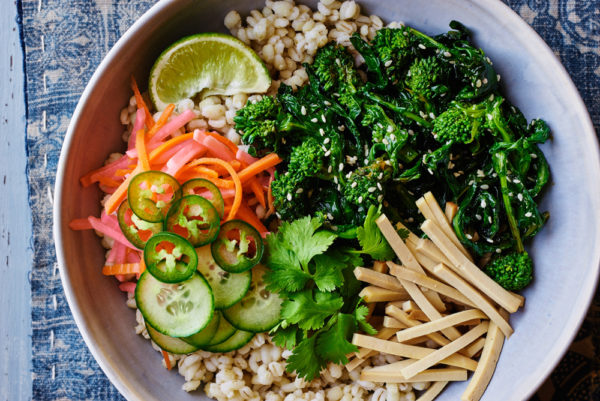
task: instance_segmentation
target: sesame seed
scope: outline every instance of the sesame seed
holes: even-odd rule
[[[461,174],[459,172],[455,172],[453,173],[454,177],[459,177]]]
[[[414,196],[414,192],[410,191],[406,191],[412,196]]]
[[[328,168],[328,173],[331,173],[332,172],[332,168],[331,164]]]
[[[530,156],[532,159],[536,159],[537,158],[537,154],[533,153],[531,153]]]
[[[451,57],[451,53],[447,51],[446,51],[442,54],[446,57]]]
[[[377,199],[378,202],[381,202],[383,199],[383,195],[380,194]]]
[[[344,165],[343,163],[340,163],[338,167],[338,169],[340,172],[343,171]]]
[[[511,192],[510,191],[508,195],[510,196],[508,197],[512,197],[515,195]]]
[[[469,185],[473,185],[474,184],[474,180],[470,180],[472,181],[469,181]]]
[[[288,193],[286,197],[288,201],[291,201],[292,200],[292,196],[291,193]]]
[[[483,184],[482,186],[481,184],[481,189],[487,190],[488,188],[489,190],[489,185],[485,184]]]
[[[391,161],[389,160],[385,160],[384,162],[387,166],[391,166]]]
[[[378,179],[382,179],[383,175],[383,174],[381,171],[378,176]]]
[[[469,234],[465,234],[466,238],[470,240],[472,240],[472,236]]]
[[[384,65],[385,67],[389,67],[392,63],[392,60],[389,60],[385,62]]]
[[[338,130],[342,132],[345,130],[345,126],[344,125],[340,125],[339,127],[338,125]]]
[[[422,118],[426,118],[427,116],[423,111],[419,111],[419,113]]]
[[[282,138],[281,141],[283,144],[286,144],[286,139],[284,138]]]
[[[427,170],[431,176],[432,175],[434,174],[432,170],[429,168]]]
[[[426,48],[423,44],[419,44],[418,47],[423,50],[427,49]]]
[[[488,216],[488,221],[491,225],[492,221],[492,217],[490,216]]]
[[[397,139],[395,134],[391,134],[390,137],[390,138],[392,141],[396,141],[396,139]]]
[[[306,107],[303,105],[301,108],[301,113],[302,115],[306,115]]]
[[[331,213],[327,213],[327,217],[329,220],[333,220],[333,217]]]
[[[487,84],[488,83],[488,79],[486,78],[483,79],[483,84]]]
[[[322,150],[325,152],[328,150],[325,146],[322,146]]]
[[[325,134],[325,132],[323,128],[319,128],[319,132],[321,136],[324,136]]]
[[[497,74],[497,81],[500,82],[501,78],[500,74]]]
[[[476,87],[479,88],[482,86],[482,81],[478,79],[475,84]]]
[[[337,190],[340,191],[341,191],[341,186],[339,183],[337,186]]]
[[[296,194],[300,194],[303,193],[304,189],[303,188],[299,188],[296,190]]]
[[[330,138],[325,138],[324,142],[322,143],[327,144],[330,142]]]
[[[383,144],[385,145],[389,145],[389,142],[385,137],[382,141]]]
[[[497,248],[496,251],[496,253],[501,253],[501,249],[499,248]]]
[[[493,101],[494,99],[494,94],[491,94],[489,98],[490,101]]]
[[[352,173],[353,172],[348,172],[345,177],[348,179],[351,177]]]
[[[326,118],[324,114],[321,115],[321,120],[325,123],[326,122]]]
[[[358,201],[359,204],[362,203],[363,199],[363,197],[361,196],[359,196]]]
[[[485,177],[485,173],[482,171],[484,170],[478,169],[476,173],[478,177]]]
[[[324,103],[326,106],[331,106],[331,103],[329,101],[325,100]]]
[[[351,188],[355,188],[357,186],[357,182],[352,182],[351,187]]]
[[[528,217],[532,217],[532,213],[530,212],[526,212],[524,216],[530,218]]]
[[[378,188],[374,187],[369,187],[367,191],[370,193],[376,192],[374,191]]]
[[[412,136],[413,134],[414,136],[414,131],[411,129],[409,129],[408,132],[408,134]]]
[[[328,156],[332,153],[331,152],[330,150],[327,150],[324,155],[325,156],[327,157]]]
[[[497,173],[494,172],[492,175],[492,177],[496,178],[497,177]]]
[[[381,183],[377,182],[377,187],[381,192],[382,188]]]
[[[477,220],[482,220],[482,216],[478,214],[475,215],[475,216]]]
[[[493,240],[489,238],[486,238],[486,241],[489,243],[493,243]]]
[[[514,178],[516,179],[513,179],[513,183],[517,183],[517,184],[521,182],[518,178]]]
[[[454,62],[456,61],[452,60],[448,62],[450,63],[449,64],[453,65],[456,63]]]
[[[313,118],[312,117],[311,122],[315,123],[319,121],[318,120],[317,118]]]
[[[388,125],[387,129],[385,130],[389,133],[392,133],[394,129],[391,125]]]
[[[481,202],[481,208],[486,208],[487,204],[484,198]]]
[[[520,192],[517,196],[517,197],[519,201],[523,201],[523,196]]]
[[[409,217],[407,220],[407,222],[411,223],[414,222],[414,218],[413,217]]]
[[[335,176],[333,178],[334,183],[337,184],[338,184],[338,178],[339,177]]]
[[[431,112],[430,111],[429,116],[431,119],[435,119],[435,116],[433,112]]]
[[[368,159],[364,159],[364,163],[366,166],[369,162]]]
[[[454,168],[455,166],[455,164],[450,161],[449,160],[447,168],[450,170]]]
[[[341,95],[339,93],[335,92],[332,94],[336,97],[339,97]]]

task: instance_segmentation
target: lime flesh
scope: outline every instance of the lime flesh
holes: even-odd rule
[[[215,95],[232,95],[240,93],[265,93],[272,82],[268,71],[264,64],[254,51],[239,40],[229,35],[214,33],[204,33],[186,37],[178,41],[165,50],[156,61],[151,71],[149,85],[150,96],[157,110],[162,110],[170,103],[175,103],[198,94],[202,96]]]

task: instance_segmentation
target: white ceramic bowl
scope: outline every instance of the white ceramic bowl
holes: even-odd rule
[[[366,0],[360,2],[363,8],[388,20],[400,20],[429,33],[446,32],[450,19],[458,19],[475,32],[475,40],[493,60],[512,101],[518,105],[529,119],[536,117],[547,119],[553,131],[554,140],[543,147],[551,166],[553,184],[542,202],[542,209],[550,211],[551,217],[546,227],[536,238],[532,251],[536,267],[536,282],[525,291],[526,307],[510,319],[516,333],[505,344],[493,379],[484,396],[484,400],[522,400],[528,398],[549,374],[571,342],[586,312],[596,284],[600,257],[599,238],[600,167],[596,137],[587,111],[567,73],[548,47],[529,26],[499,0],[430,0],[425,2],[408,0]],[[58,259],[65,292],[75,320],[89,348],[108,377],[128,400],[179,400],[206,399],[198,393],[188,394],[180,390],[184,379],[176,373],[165,371],[160,362],[160,355],[152,350],[148,342],[134,333],[134,313],[125,306],[125,300],[112,279],[99,274],[104,261],[104,252],[93,232],[73,232],[66,226],[71,219],[99,213],[100,192],[94,188],[82,189],[78,180],[81,175],[102,164],[110,152],[123,150],[119,112],[130,96],[128,80],[132,72],[143,83],[155,58],[168,44],[185,35],[206,31],[224,31],[223,18],[228,11],[234,8],[244,12],[263,6],[264,0],[241,1],[227,0],[180,0],[159,2],[131,27],[108,54],[91,79],[74,113],[61,153],[55,190],[54,231]],[[457,382],[444,391],[439,400],[457,400],[466,384]]]

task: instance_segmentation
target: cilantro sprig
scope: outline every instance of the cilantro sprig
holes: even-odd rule
[[[351,342],[351,337],[359,328],[370,334],[377,333],[366,320],[368,311],[359,298],[360,285],[352,273],[354,267],[363,264],[360,255],[354,250],[334,243],[337,238],[336,234],[322,228],[323,221],[318,218],[305,217],[294,221],[282,223],[277,233],[269,234],[266,239],[267,249],[265,261],[270,270],[265,274],[264,279],[269,291],[276,292],[284,299],[281,310],[281,323],[272,330],[273,340],[277,345],[293,350],[285,369],[309,380],[315,379],[328,362],[341,363],[348,363],[346,355],[358,349]]]

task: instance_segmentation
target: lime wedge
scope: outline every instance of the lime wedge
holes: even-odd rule
[[[159,57],[152,68],[150,75],[149,88],[150,96],[157,110],[162,110],[170,103],[176,103],[183,99],[192,97],[199,93],[203,96],[214,95],[233,95],[239,93],[265,93],[272,82],[267,68],[255,52],[238,39],[228,35],[216,33],[203,33],[186,37],[176,42],[164,51]]]

